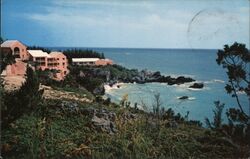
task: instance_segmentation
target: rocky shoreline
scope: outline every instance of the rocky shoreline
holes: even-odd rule
[[[95,95],[104,95],[106,90],[107,91],[108,91],[112,89],[118,89],[122,84],[131,83],[141,84],[157,82],[155,83],[164,83],[168,85],[179,85],[187,83],[190,83],[190,89],[201,89],[205,86],[203,85],[205,84],[196,82],[196,80],[190,77],[182,76],[175,77],[167,75],[163,75],[158,71],[152,71],[145,69],[140,71],[136,69],[129,69],[119,65],[107,65],[109,66],[101,67],[87,67],[83,69],[85,70],[81,70],[81,68],[75,68],[77,73],[77,75],[80,81],[84,79],[89,82],[85,82],[87,89],[89,85],[91,85],[92,89],[88,89]],[[91,81],[95,81],[92,84]]]
[[[143,71],[137,72],[139,73],[131,78],[127,78],[115,80],[111,80],[106,83],[107,84],[103,86],[106,88],[104,89],[108,91],[111,89],[116,89],[120,88],[123,84],[127,83],[131,83],[142,84],[156,82],[161,83],[165,83],[169,85],[179,85],[187,83],[195,82],[193,84],[189,86],[189,88],[200,89],[201,89],[205,86],[204,85],[203,83],[197,83],[196,80],[190,77],[181,76],[175,77],[160,75],[162,74],[158,71],[154,72],[146,70],[141,70]]]

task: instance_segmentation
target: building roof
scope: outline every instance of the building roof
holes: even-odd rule
[[[72,62],[94,62],[99,60],[99,58],[72,58]]]
[[[113,61],[110,59],[101,59],[99,60],[109,61]]]
[[[61,52],[52,52],[48,55],[55,56],[61,55],[66,56]]]
[[[43,50],[27,50],[30,54],[31,56],[36,57],[50,57],[50,55],[46,52],[41,51]]]
[[[7,40],[1,44],[1,47],[10,47],[15,43],[20,41],[14,40]]]

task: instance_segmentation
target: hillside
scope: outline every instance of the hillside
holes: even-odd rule
[[[70,93],[64,90],[54,90],[49,87],[43,86],[45,89],[45,97],[34,111],[28,115],[24,115],[20,118],[11,124],[9,128],[2,130],[2,154],[4,158],[86,158],[181,158],[235,158],[239,157],[243,158],[249,155],[249,146],[235,142],[221,133],[198,126],[195,122],[191,122],[175,114],[170,110],[166,111],[159,117],[139,110],[134,108],[124,107],[103,101],[97,102],[93,101],[89,96],[83,96],[83,94],[75,91]],[[54,96],[51,98],[47,98],[49,94]]]

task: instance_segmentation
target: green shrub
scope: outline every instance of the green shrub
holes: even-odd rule
[[[42,97],[43,90],[39,90],[39,82],[35,73],[30,67],[28,67],[26,73],[27,77],[25,82],[21,87],[20,89],[12,92],[3,92],[3,105],[1,105],[2,109],[1,114],[2,112],[2,123],[3,127],[9,126],[7,125],[12,122],[24,114],[27,113],[31,112],[38,104],[41,101]]]
[[[216,101],[214,102],[215,106],[215,109],[213,111],[214,113],[213,122],[211,123],[208,118],[205,118],[205,121],[208,127],[215,130],[219,130],[221,128],[222,124],[222,115],[223,109],[225,104],[223,102],[221,105],[220,101]]]

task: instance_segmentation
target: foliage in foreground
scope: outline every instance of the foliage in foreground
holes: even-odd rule
[[[3,90],[1,90],[1,95],[2,99],[1,106],[1,123],[3,127],[5,127],[9,124],[23,115],[23,114],[32,112],[32,110],[36,107],[38,107],[38,105],[41,100],[43,91],[39,89],[39,82],[35,73],[30,67],[28,67],[26,73],[26,80],[19,90],[16,90],[11,92],[7,92]]]
[[[235,98],[241,113],[245,116],[246,120],[250,120],[250,114],[247,114],[246,110],[242,109],[244,108],[240,100],[238,93],[240,92],[244,92],[248,97],[250,103],[250,53],[248,49],[246,48],[245,44],[241,44],[236,42],[231,46],[225,45],[223,50],[218,50],[217,56],[218,54],[218,56],[216,60],[219,66],[220,64],[225,70],[226,68],[228,78],[228,82],[225,87],[226,90],[228,94],[229,94],[234,98]],[[250,113],[250,104],[249,107],[249,112],[247,113]]]
[[[104,132],[95,130],[91,125],[91,117],[89,114],[73,113],[70,111],[64,111],[60,109],[62,101],[52,100],[48,100],[43,102],[41,107],[29,115],[25,115],[11,124],[11,127],[3,130],[2,141],[2,150],[4,157],[11,158],[65,158],[65,157],[72,158],[82,157],[97,158],[189,158],[202,158],[247,157],[247,146],[238,147],[226,140],[222,134],[218,132],[208,130],[198,126],[179,121],[177,127],[172,127],[168,124],[175,121],[170,114],[165,119],[161,118],[158,123],[160,127],[157,126],[153,116],[142,112],[137,114],[137,118],[132,120],[124,120],[124,114],[129,113],[132,109],[118,107],[90,104],[81,104],[80,107],[87,108],[95,107],[96,109],[105,107],[111,111],[115,112],[117,116],[115,121],[118,131],[116,134],[108,134]]]

